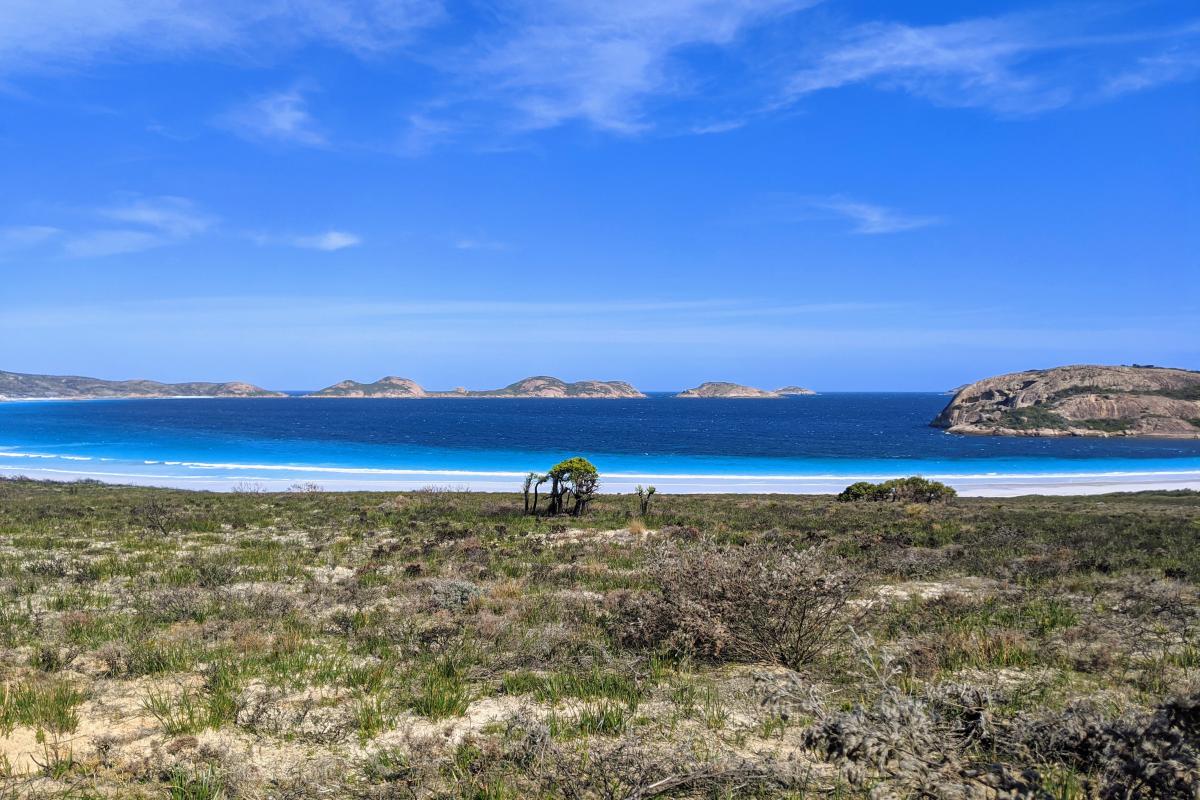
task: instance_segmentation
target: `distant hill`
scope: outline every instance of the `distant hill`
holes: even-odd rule
[[[584,380],[569,383],[551,376],[533,376],[515,382],[501,389],[485,391],[465,392],[472,396],[539,398],[589,398],[604,399],[643,398],[644,394],[627,382],[619,381]]]
[[[728,382],[710,381],[677,394],[676,397],[683,398],[776,398],[783,396],[778,393]]]
[[[1157,367],[1077,365],[1007,374],[972,383],[960,389],[931,425],[956,433],[1017,436],[1149,436],[1200,439],[1200,372]]]
[[[39,399],[92,399],[190,397],[231,397],[235,398],[284,397],[284,393],[269,391],[244,382],[215,383],[211,382],[164,383],[150,380],[133,380],[115,381],[79,376],[60,376],[19,373],[0,371],[0,400]]]
[[[307,395],[311,397],[383,398],[420,398],[428,396],[425,390],[417,383],[409,379],[392,376],[388,376],[371,383],[362,383],[352,380],[346,380]]]
[[[774,394],[781,396],[806,396],[815,395],[816,392],[807,388],[796,386],[787,386],[775,390]]]
[[[447,392],[427,391],[411,379],[387,377],[373,383],[363,383],[347,380],[308,395],[314,397],[397,398],[577,398],[608,399],[641,398],[646,396],[627,382],[586,380],[568,383],[551,376],[534,376],[517,381],[505,387],[492,390],[469,390],[462,388]]]

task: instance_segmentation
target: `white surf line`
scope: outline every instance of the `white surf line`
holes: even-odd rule
[[[324,474],[421,476],[521,478],[527,471],[419,468],[351,467],[292,464],[250,464],[234,462],[206,462],[144,459],[139,462],[146,465],[159,465],[201,470],[250,470]],[[763,481],[770,482],[878,480],[915,474],[913,468],[890,472],[766,474],[721,473],[673,473],[605,472],[604,477],[611,480]],[[1184,477],[1200,474],[1200,468],[1189,469],[1115,470],[1076,472],[968,472],[964,473],[915,471],[924,477],[942,480],[1060,480],[1139,477]],[[0,457],[42,459],[91,460],[91,457],[0,450]],[[134,459],[126,459],[125,463],[139,463]]]
[[[1040,476],[1024,480],[1000,479],[990,476],[984,481],[950,480],[962,496],[1008,496],[1034,494],[1082,495],[1122,491],[1141,491],[1155,489],[1200,489],[1199,471],[1165,476],[1142,474],[1078,480],[1046,480]],[[0,465],[0,472],[58,481],[76,480],[84,478],[116,483],[223,491],[233,490],[249,482],[268,490],[286,490],[296,483],[296,478],[271,475],[174,474],[66,469],[36,466],[29,469]],[[846,486],[845,478],[810,479],[785,483],[775,482],[719,480],[689,480],[661,483],[659,491],[665,493],[730,494],[835,494]],[[399,491],[420,489],[435,483],[444,474],[414,472],[404,476],[361,478],[346,476],[318,476],[323,488],[336,491]],[[504,476],[472,476],[460,486],[465,490],[515,492],[514,483]],[[609,479],[604,486],[605,493],[626,493],[634,491],[635,483]]]

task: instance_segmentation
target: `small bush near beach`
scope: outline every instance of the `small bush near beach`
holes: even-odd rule
[[[876,502],[930,503],[946,501],[958,495],[955,489],[940,482],[930,480],[917,476],[893,479],[877,484],[863,481],[851,484],[838,495],[837,500],[845,502],[869,501]]]
[[[218,494],[19,480],[0,480],[0,798],[224,798],[575,798],[1132,798],[1195,798],[1200,774],[1200,494],[1157,492],[1090,497],[954,498],[927,482],[891,482],[885,502],[837,502],[836,497],[744,496],[594,495],[577,518],[565,492],[563,515],[525,514],[534,497],[444,490],[398,494],[250,491]]]

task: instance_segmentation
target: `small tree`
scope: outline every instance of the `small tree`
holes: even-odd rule
[[[536,516],[539,498],[539,493],[540,487],[548,481],[550,477],[548,474],[537,475],[534,485],[534,492],[531,513]]]
[[[638,484],[636,491],[639,501],[639,506],[640,516],[645,517],[648,513],[651,498],[656,492],[656,488],[653,486],[644,487]]]
[[[599,485],[599,472],[590,461],[581,457],[572,457],[553,466],[546,476],[551,481],[550,499],[547,513],[551,515],[567,513],[567,499],[574,500],[569,512],[576,517],[585,512]]]
[[[530,492],[538,476],[535,472],[530,472],[525,476],[522,487],[524,504],[524,514],[528,515],[530,512]]]

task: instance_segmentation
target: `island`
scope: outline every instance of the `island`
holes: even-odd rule
[[[627,382],[617,381],[583,380],[569,383],[551,376],[534,376],[522,379],[502,388],[489,390],[469,390],[461,387],[450,391],[428,391],[411,379],[389,376],[372,383],[361,383],[351,380],[343,381],[305,396],[317,398],[397,398],[410,399],[433,398],[488,398],[511,399],[546,398],[571,399],[628,399],[645,398],[644,394]]]
[[[372,383],[364,383],[353,380],[345,380],[304,396],[310,397],[325,398],[421,398],[429,396],[420,385],[410,379],[393,376],[386,376]]]
[[[245,398],[286,397],[284,393],[271,391],[240,381],[218,383],[206,382],[165,383],[149,380],[108,380],[78,376],[62,376],[20,373],[0,371],[0,400],[62,399],[67,400],[101,399],[174,398],[186,397]]]
[[[1013,373],[984,379],[960,389],[931,425],[953,433],[1012,436],[1143,436],[1200,439],[1200,371],[1138,365],[1124,366],[1075,365]]]
[[[814,391],[798,386],[787,386],[773,391],[722,381],[709,381],[674,395],[679,398],[732,399],[763,399],[815,395]]]

